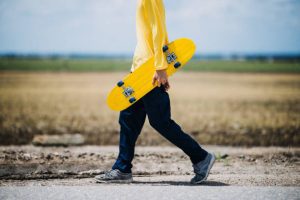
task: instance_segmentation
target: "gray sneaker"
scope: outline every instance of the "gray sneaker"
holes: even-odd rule
[[[194,170],[195,174],[195,176],[191,179],[191,183],[194,184],[199,184],[204,181],[206,180],[213,165],[216,159],[214,154],[210,153],[208,153],[208,154],[204,160],[198,163],[193,165]]]
[[[124,173],[117,169],[112,170],[114,169],[108,171],[103,174],[95,176],[94,179],[95,179],[97,183],[131,183],[133,181],[132,174],[133,173]]]

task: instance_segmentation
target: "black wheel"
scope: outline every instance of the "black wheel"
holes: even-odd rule
[[[168,50],[169,48],[166,44],[163,48],[163,52],[169,51]]]
[[[180,62],[176,62],[174,65],[174,66],[176,69],[180,67],[181,65],[181,63]]]
[[[123,81],[119,81],[117,84],[118,87],[121,87],[125,84],[124,83]]]
[[[129,101],[131,104],[135,102],[137,100],[133,97],[129,99]]]

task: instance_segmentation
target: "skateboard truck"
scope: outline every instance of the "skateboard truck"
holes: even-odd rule
[[[132,96],[134,92],[133,88],[129,87],[125,87],[124,84],[124,82],[123,81],[119,81],[117,84],[117,86],[122,88],[123,90],[123,95],[127,98],[129,98],[129,101],[131,104],[135,102],[137,100]]]
[[[134,90],[130,87],[123,87],[125,86],[122,87],[124,91],[123,92],[124,96],[128,98],[129,97],[134,93]]]
[[[169,64],[174,63],[174,66],[176,69],[180,67],[181,65],[181,63],[177,61],[177,57],[175,53],[174,52],[170,52],[169,49],[169,48],[166,44],[163,48],[163,52],[165,53],[168,65]]]

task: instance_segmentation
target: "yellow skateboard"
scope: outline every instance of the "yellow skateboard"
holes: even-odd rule
[[[152,79],[155,71],[154,64],[154,58],[151,58],[145,63],[134,71],[134,72],[129,74],[121,81],[119,81],[109,94],[107,98],[107,103],[109,107],[113,110],[117,111],[121,111],[131,106],[149,92],[157,86],[152,86]],[[167,73],[168,77],[170,76],[187,63],[193,56],[195,52],[196,48],[194,42],[188,39],[182,38],[184,39],[178,39],[163,47],[162,47],[169,65],[167,69]]]

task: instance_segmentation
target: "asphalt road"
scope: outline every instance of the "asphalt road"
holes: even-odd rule
[[[70,199],[74,200],[93,199],[108,199],[112,200],[117,199],[144,200],[150,199],[169,200],[184,200],[192,200],[199,199],[204,200],[208,199],[211,200],[220,199],[224,200],[243,199],[248,200],[246,199],[264,200],[268,199],[277,200],[279,199],[286,200],[300,199],[300,187],[250,187],[228,186],[163,186],[127,185],[101,185],[97,186],[35,186],[15,187],[17,186],[9,187],[0,187],[0,200],[16,199],[29,200],[59,199],[66,200]]]

